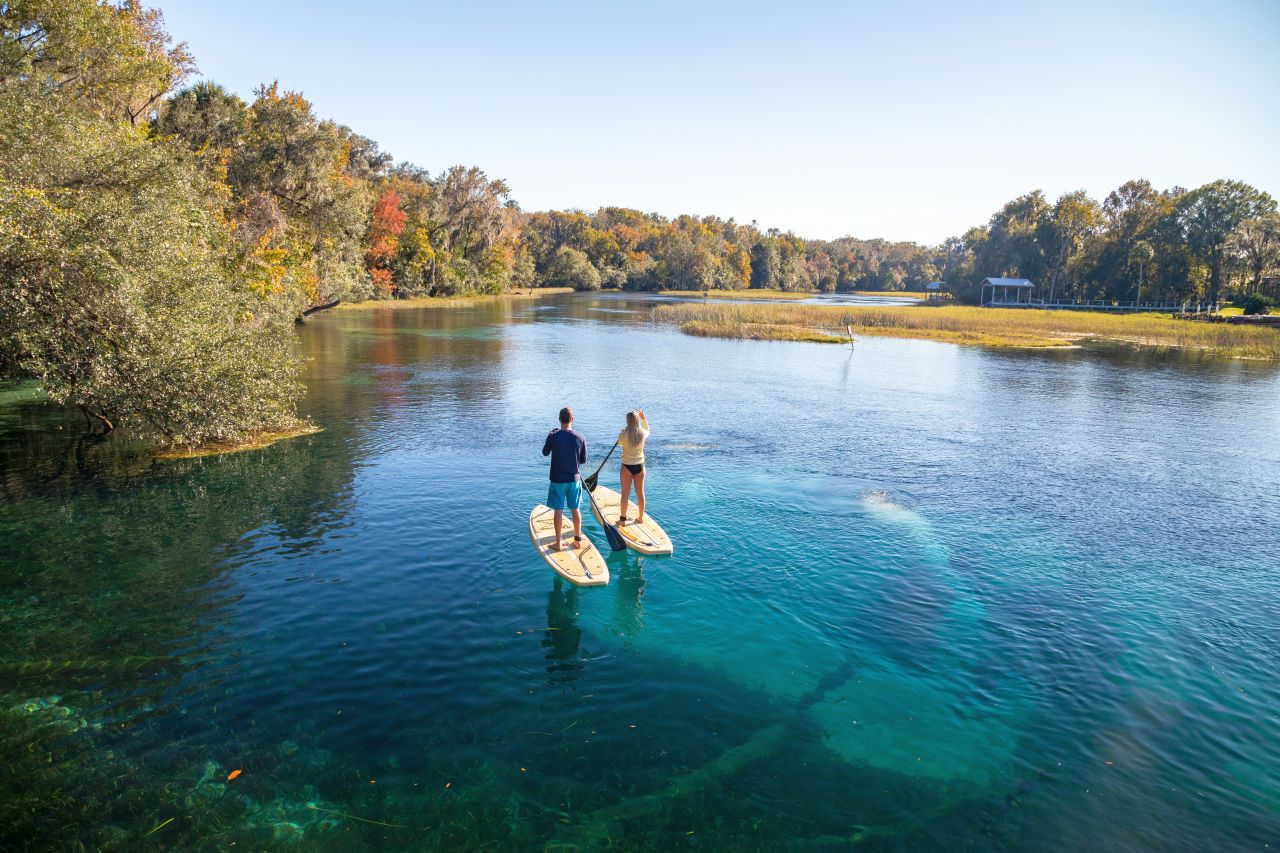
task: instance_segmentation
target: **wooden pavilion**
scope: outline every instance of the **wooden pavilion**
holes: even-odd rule
[[[989,277],[982,281],[980,287],[980,305],[1000,307],[1030,307],[1034,283],[1024,278],[1007,278]]]

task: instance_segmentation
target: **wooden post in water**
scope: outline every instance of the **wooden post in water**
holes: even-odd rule
[[[846,328],[850,339],[851,349],[853,348],[856,342],[854,337],[852,333],[851,325],[847,323]]]

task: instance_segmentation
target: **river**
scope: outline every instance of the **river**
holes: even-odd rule
[[[158,462],[125,439],[87,440],[79,421],[15,388],[0,394],[0,747],[14,770],[0,785],[0,846],[221,850],[587,849],[612,843],[630,849],[1258,850],[1280,838],[1280,370],[1267,366],[1112,350],[1009,352],[874,337],[849,346],[691,338],[649,319],[650,299],[572,295],[464,307],[330,312],[300,329],[309,386],[303,409],[324,431],[248,453]],[[594,467],[634,406],[649,414],[649,509],[677,543],[673,557],[610,554],[610,585],[584,590],[561,584],[532,551],[525,527],[529,508],[546,497],[543,439],[561,405],[573,405]],[[586,528],[607,555],[603,534],[587,513]],[[601,481],[617,486],[616,456]]]

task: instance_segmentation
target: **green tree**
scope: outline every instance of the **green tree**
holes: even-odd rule
[[[57,96],[62,102],[109,119],[121,119],[137,125],[163,97],[196,69],[185,44],[172,46],[159,11],[143,7],[137,0],[129,0],[118,5],[94,0],[9,0],[0,4],[0,84],[31,83],[29,91],[43,97]]]
[[[533,288],[536,284],[536,268],[532,257],[526,245],[522,242],[516,245],[512,276],[512,284],[518,288]]]
[[[547,277],[548,285],[558,287],[569,287],[580,291],[599,290],[601,285],[600,276],[584,252],[567,246],[563,246],[556,252],[556,258]]]
[[[1043,221],[1051,215],[1051,209],[1041,191],[1037,190],[1006,203],[991,219],[987,227],[986,237],[981,243],[975,255],[978,277],[1015,275],[1039,281],[1045,269],[1044,246],[1038,238],[1043,229]]]
[[[1062,195],[1047,215],[1041,217],[1036,224],[1036,236],[1049,262],[1049,271],[1050,302],[1054,299],[1062,275],[1067,271],[1073,257],[1080,249],[1083,240],[1097,225],[1100,215],[1100,207],[1081,190]]]
[[[1280,213],[1270,212],[1258,217],[1244,220],[1232,234],[1231,248],[1241,256],[1249,276],[1248,286],[1251,292],[1257,292],[1261,289],[1264,275],[1280,264]]]
[[[782,257],[777,241],[772,237],[764,237],[757,242],[751,252],[751,287],[765,289],[780,289],[782,277]]]
[[[201,82],[175,93],[160,106],[151,127],[158,135],[173,137],[181,141],[194,151],[210,151],[218,153],[233,147],[241,142],[249,123],[249,110],[242,100],[216,83]]]
[[[1128,258],[1130,265],[1137,265],[1137,284],[1135,301],[1141,301],[1141,297],[1144,268],[1151,263],[1155,256],[1155,250],[1149,242],[1143,240],[1135,243],[1129,253]]]
[[[261,429],[284,428],[295,422],[294,404],[301,392],[289,312],[258,297],[251,288],[220,212],[225,190],[210,181],[195,160],[177,143],[154,143],[125,123],[106,121],[57,97],[40,97],[28,85],[0,88],[0,239],[0,362],[12,374],[36,378],[53,400],[74,405],[108,429],[121,423],[171,442],[189,443],[232,438]]]
[[[1223,285],[1227,259],[1227,246],[1232,234],[1247,220],[1259,218],[1276,211],[1276,202],[1268,194],[1242,182],[1229,180],[1219,180],[1200,187],[1186,194],[1178,201],[1175,212],[1182,235],[1194,257],[1208,267],[1208,296],[1211,301],[1217,302]]]
[[[256,242],[247,248],[282,253],[283,290],[292,295],[298,312],[339,300],[368,298],[374,289],[365,267],[365,239],[374,199],[374,191],[368,182],[346,174],[350,160],[349,139],[334,123],[317,121],[310,105],[299,93],[280,93],[277,84],[260,87],[249,110],[249,123],[241,144],[236,147],[227,165],[227,178],[240,202],[237,221],[278,207],[280,215],[284,228],[266,235],[251,230]]]

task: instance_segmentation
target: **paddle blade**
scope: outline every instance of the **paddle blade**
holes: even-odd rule
[[[604,520],[604,515],[596,503],[589,488],[588,496],[593,508],[595,514],[605,531],[606,537],[611,549],[615,551],[625,550],[626,546],[625,541],[615,526],[610,524]]]
[[[610,546],[613,551],[620,551],[625,550],[626,546],[625,541],[615,526],[607,523],[603,523],[607,539]]]

